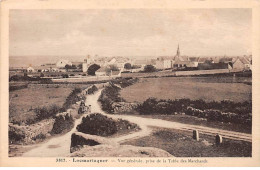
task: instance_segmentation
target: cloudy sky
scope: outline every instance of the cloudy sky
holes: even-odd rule
[[[21,56],[54,55],[59,56],[96,54],[102,56],[122,55],[127,56],[150,56],[175,55],[178,42],[180,45],[181,53],[185,55],[227,55],[238,55],[251,54],[251,30],[252,26],[251,19],[252,14],[250,9],[171,9],[146,9],[96,10],[12,10],[10,13],[10,56]]]

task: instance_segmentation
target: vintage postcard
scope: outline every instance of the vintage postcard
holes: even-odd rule
[[[155,0],[127,1],[110,0],[106,1],[94,0],[90,1],[28,0],[23,1],[13,0],[1,1],[1,87],[0,166],[172,166],[260,166],[259,91],[257,84],[260,80],[259,61],[260,49],[260,1],[255,0],[245,1],[241,0],[207,1],[159,1]]]

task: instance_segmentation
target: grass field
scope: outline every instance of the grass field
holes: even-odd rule
[[[164,129],[160,129],[156,128],[153,133],[149,136],[136,139],[126,142],[124,144],[147,147],[154,147],[162,149],[177,157],[252,157],[252,143],[240,141],[230,140],[223,138],[223,142],[220,146],[216,146],[214,142],[215,142],[215,137],[211,136],[205,135],[200,134],[200,141],[195,141],[192,137],[192,132],[186,132],[178,130]]]
[[[242,126],[241,124],[227,123],[216,121],[207,121],[206,119],[200,118],[194,116],[184,115],[158,115],[154,114],[156,115],[138,115],[141,117],[157,119],[160,119],[175,122],[183,123],[187,124],[196,125],[207,127],[220,129],[232,131],[241,132],[251,134],[251,127],[249,126]]]
[[[154,97],[158,99],[173,99],[188,98],[192,100],[201,99],[207,101],[214,101],[231,100],[235,102],[240,102],[250,100],[252,100],[252,86],[245,84],[251,81],[251,78],[243,77],[216,77],[168,77],[161,78],[143,78],[137,83],[131,86],[125,88],[121,90],[121,97],[130,102],[142,102],[150,97]]]
[[[9,93],[9,114],[10,122],[22,122],[35,117],[34,109],[38,107],[41,107],[46,106],[46,107],[50,106],[54,104],[58,106],[62,106],[65,101],[67,97],[73,89],[72,87],[54,86],[50,87],[44,86],[39,86],[35,85],[37,86],[31,86],[27,88],[13,91]]]

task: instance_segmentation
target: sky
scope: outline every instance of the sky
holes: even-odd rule
[[[118,9],[99,9],[77,10],[11,10],[10,15],[9,29],[10,37],[10,46],[9,50],[10,56],[68,56],[84,56],[88,55],[111,56],[172,56],[176,54],[177,47],[179,43],[182,55],[197,56],[217,56],[230,55],[234,56],[247,54],[251,54],[251,45],[252,13],[251,9],[239,9]]]

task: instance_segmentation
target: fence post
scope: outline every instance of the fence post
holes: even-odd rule
[[[216,145],[220,145],[223,141],[222,136],[218,134],[216,136]]]
[[[193,130],[193,139],[196,139],[194,140],[199,141],[199,134],[198,130]]]

